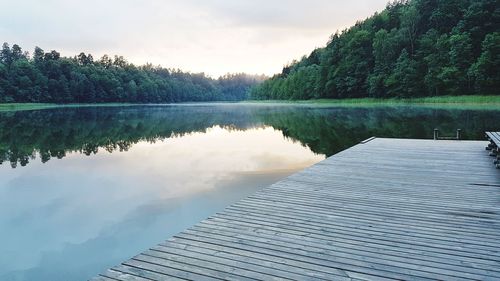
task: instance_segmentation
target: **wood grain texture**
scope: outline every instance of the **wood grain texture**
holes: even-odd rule
[[[315,165],[261,190],[160,244],[105,272],[93,280],[296,280],[500,280],[500,172],[491,164],[491,160],[484,148],[489,142],[471,141],[442,141],[375,138],[346,150]]]

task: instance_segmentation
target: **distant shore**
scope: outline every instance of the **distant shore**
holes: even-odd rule
[[[123,103],[107,103],[85,104],[66,104],[44,103],[0,103],[0,112],[5,111],[14,111],[33,110],[48,109],[52,108],[73,107],[96,107],[100,106],[104,107],[115,106],[126,106],[135,105],[137,104]]]
[[[446,107],[480,109],[496,109],[500,110],[500,95],[493,95],[489,96],[483,95],[478,96],[449,96],[427,97],[402,99],[392,98],[388,99],[374,98],[338,99],[295,100],[250,100],[235,102],[207,102],[207,104],[214,103],[260,104],[277,105],[295,105],[328,106],[394,106],[405,105]],[[7,111],[35,110],[66,107],[94,107],[101,106],[105,107],[114,106],[128,106],[141,105],[143,104],[123,103],[107,103],[85,104],[65,104],[43,103],[0,103],[0,112]],[[195,103],[199,105],[204,103]]]
[[[408,98],[390,98],[386,99],[382,98],[364,98],[342,99],[323,99],[301,100],[259,100],[245,101],[245,102],[268,103],[284,103],[327,104],[500,104],[500,95],[468,95],[466,96],[442,96],[430,97]]]
[[[244,103],[273,104],[290,104],[328,106],[396,106],[405,105],[445,107],[450,107],[482,109],[496,109],[500,110],[500,95],[469,95],[467,96],[441,96],[431,97],[409,98],[391,98],[387,99],[377,98],[365,98],[343,99],[324,99],[302,100],[260,100],[244,101]]]

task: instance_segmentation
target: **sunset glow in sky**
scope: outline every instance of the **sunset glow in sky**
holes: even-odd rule
[[[3,14],[0,23],[0,39],[11,44],[16,43],[31,52],[36,45],[47,51],[54,49],[66,56],[72,56],[82,51],[93,54],[96,59],[104,54],[121,55],[136,64],[144,64],[148,62],[170,68],[179,68],[186,71],[204,72],[215,77],[230,72],[243,72],[270,75],[281,71],[283,65],[311,52],[314,48],[324,46],[331,34],[348,27],[382,9],[386,6],[387,0],[285,0],[94,0],[83,1],[67,0],[45,0],[5,1],[1,3]]]

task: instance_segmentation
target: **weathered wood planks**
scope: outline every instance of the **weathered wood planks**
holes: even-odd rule
[[[500,280],[500,172],[492,166],[483,148],[486,142],[385,139],[375,138],[344,151],[320,163],[261,190],[160,244],[109,270],[93,280],[335,280]]]

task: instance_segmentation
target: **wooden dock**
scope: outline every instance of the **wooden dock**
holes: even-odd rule
[[[160,244],[103,273],[92,281],[132,280],[399,280],[500,280],[500,172],[491,163],[492,159],[484,149],[488,143],[479,141],[447,141],[384,139],[377,138],[348,149],[320,163],[261,190]]]

